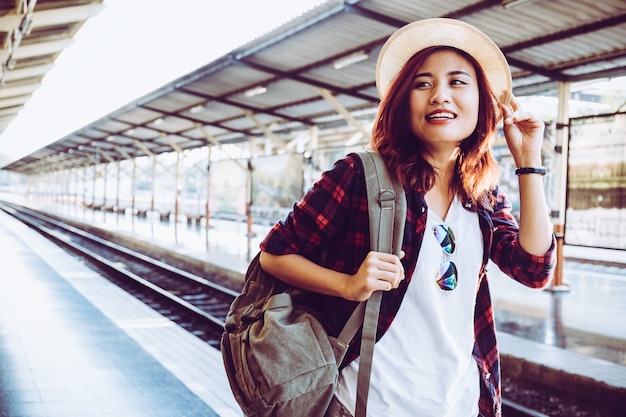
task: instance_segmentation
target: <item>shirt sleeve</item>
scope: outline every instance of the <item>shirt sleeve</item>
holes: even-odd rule
[[[350,242],[349,245],[367,246],[366,234],[370,232],[363,229],[363,214],[367,222],[367,199],[360,190],[365,188],[362,167],[356,163],[355,158],[348,156],[336,162],[331,169],[323,173],[321,177],[295,206],[285,219],[278,222],[260,244],[261,250],[275,255],[292,254],[296,253],[318,262],[322,248],[340,247],[342,242]]]
[[[498,190],[498,202],[491,216],[493,223],[493,242],[490,257],[504,273],[526,286],[533,288],[541,288],[547,285],[552,275],[555,264],[555,258],[556,238],[552,235],[552,243],[549,249],[542,255],[533,255],[524,250],[519,241],[519,228],[516,220],[511,213],[511,205],[503,192]]]

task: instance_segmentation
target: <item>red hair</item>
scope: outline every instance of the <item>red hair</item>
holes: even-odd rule
[[[415,54],[406,64],[393,81],[381,102],[372,135],[372,147],[381,154],[391,172],[395,172],[406,188],[427,191],[433,187],[435,180],[435,169],[423,158],[425,147],[421,139],[414,134],[410,128],[411,109],[409,101],[414,77],[418,69],[431,54],[437,51],[446,49],[455,51],[467,59],[473,66],[477,74],[479,95],[479,112],[477,125],[472,134],[460,143],[456,167],[457,174],[451,184],[453,191],[461,197],[464,202],[469,201],[474,205],[480,204],[489,209],[494,202],[491,191],[497,184],[499,173],[498,165],[493,157],[490,146],[497,130],[497,125],[500,115],[497,105],[497,101],[479,64],[468,54],[455,48],[438,46],[427,48]]]

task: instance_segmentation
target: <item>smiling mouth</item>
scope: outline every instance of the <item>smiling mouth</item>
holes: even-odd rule
[[[451,120],[457,117],[456,116],[456,115],[450,112],[438,112],[436,113],[432,113],[426,116],[427,121],[428,120]]]

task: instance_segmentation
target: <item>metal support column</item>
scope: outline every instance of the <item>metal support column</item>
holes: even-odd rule
[[[569,291],[569,285],[563,282],[563,267],[564,257],[563,253],[565,229],[565,219],[567,188],[568,156],[569,138],[569,108],[570,84],[566,82],[558,82],[558,109],[556,131],[555,182],[554,192],[555,194],[555,207],[552,215],[554,219],[554,231],[557,241],[556,253],[557,261],[553,280],[550,289],[552,291]]]
[[[175,188],[174,211],[174,222],[175,234],[178,238],[178,223],[180,208],[180,196],[182,188],[181,185],[181,157],[182,153],[180,151],[176,151],[175,181]]]
[[[82,202],[83,212],[84,214],[86,208],[87,202],[87,185],[88,181],[87,166],[84,166],[83,169],[82,190]]]
[[[116,165],[117,170],[116,187],[116,195],[115,212],[119,214],[120,208],[120,195],[121,189],[120,191],[121,185],[121,162],[117,160]]]
[[[97,174],[98,170],[97,168],[97,164],[94,164],[93,167],[92,186],[92,197],[91,204],[92,208],[94,208],[96,203],[96,188]]]
[[[157,165],[156,155],[152,155],[152,168],[151,189],[151,198],[150,211],[154,213],[155,207],[155,203],[156,181],[156,163]]]
[[[131,190],[131,217],[134,225],[134,220],[136,212],[136,171],[137,167],[136,158],[133,158],[132,161],[133,165],[132,169]]]
[[[76,210],[77,207],[78,209],[78,205],[79,185],[79,175],[78,168],[72,168],[72,175],[74,182],[74,183],[73,204]]]
[[[206,235],[208,240],[208,231],[210,227],[210,207],[211,185],[211,179],[210,170],[211,166],[212,150],[213,146],[208,144],[208,157],[206,173],[206,191],[205,214],[205,226],[207,234]]]
[[[108,174],[108,168],[109,164],[105,162],[103,165],[104,165],[103,170],[103,197],[102,208],[103,212],[106,212],[107,208],[107,204]]]
[[[318,147],[319,137],[319,126],[314,125],[309,128],[310,139],[307,144],[307,148],[305,154],[305,173],[302,192],[304,194],[313,184],[316,179],[314,176],[314,170],[316,163],[315,159],[316,157],[315,153]]]
[[[252,161],[254,157],[254,139],[250,137],[249,141],[250,149],[250,157],[248,161],[247,174],[246,206],[247,231],[247,235],[249,238],[254,236],[252,229],[253,220],[251,211],[253,188],[253,166]]]

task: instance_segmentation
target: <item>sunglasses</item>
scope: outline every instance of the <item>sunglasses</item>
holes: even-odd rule
[[[457,266],[451,261],[445,261],[440,267],[436,276],[436,281],[439,288],[445,291],[452,291],[457,287],[458,279]],[[454,252],[456,247],[454,234],[451,228],[446,225],[441,224],[434,227],[433,232],[443,251],[446,256],[452,255]]]

